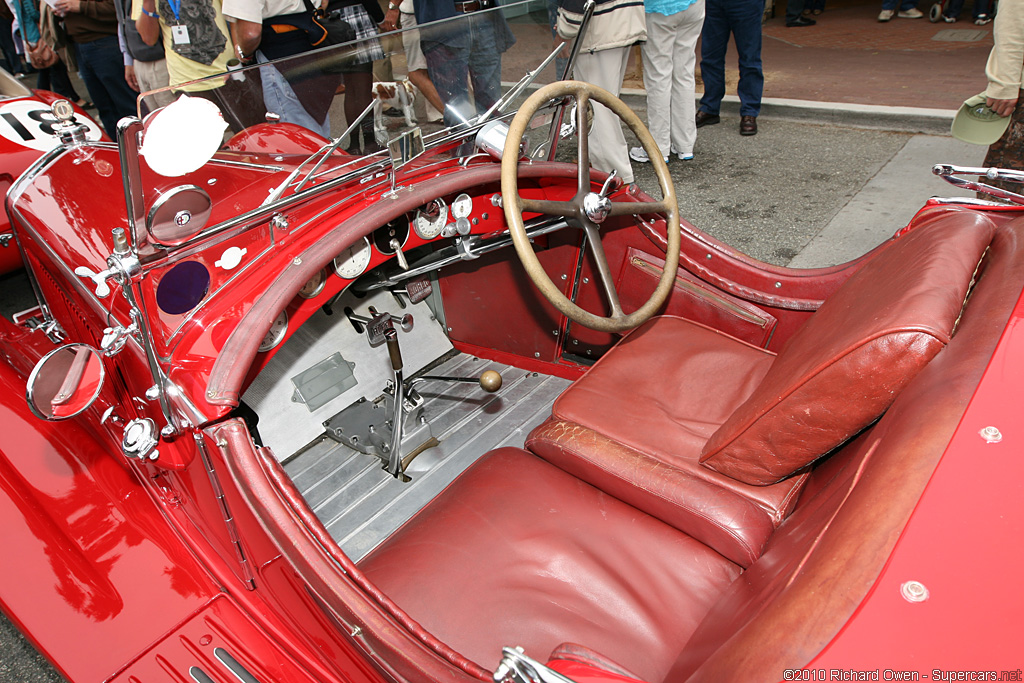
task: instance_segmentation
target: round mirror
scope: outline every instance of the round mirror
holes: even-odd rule
[[[105,374],[101,355],[97,350],[84,344],[75,343],[63,346],[45,355],[37,364],[30,375],[27,384],[27,401],[32,412],[42,419],[53,421],[64,420],[78,415],[91,406],[100,393]]]
[[[141,153],[152,170],[166,177],[175,177],[184,175],[200,168],[211,158],[221,146],[227,125],[219,109],[214,103],[202,98],[182,95],[174,102],[160,110],[146,120]]]

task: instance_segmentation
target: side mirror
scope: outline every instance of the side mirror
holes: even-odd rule
[[[48,353],[37,363],[28,379],[26,396],[29,407],[36,416],[49,421],[60,421],[79,415],[93,404],[101,391],[105,374],[101,355],[97,350],[84,344],[76,343],[63,346]]]

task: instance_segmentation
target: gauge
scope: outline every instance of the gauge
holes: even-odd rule
[[[472,199],[468,194],[462,193],[456,197],[451,206],[451,214],[455,219],[464,218],[468,218],[472,210]]]
[[[326,281],[326,271],[321,269],[303,285],[299,292],[299,296],[306,299],[311,299],[319,295],[325,287]]]
[[[448,214],[448,207],[442,199],[435,199],[417,211],[413,225],[416,234],[425,240],[433,239],[439,235],[447,222]]]
[[[354,279],[363,273],[369,264],[372,252],[368,239],[364,237],[358,242],[343,250],[333,261],[335,272],[341,277],[347,279]]]
[[[288,316],[286,311],[282,311],[273,322],[263,339],[258,348],[258,352],[266,352],[274,348],[281,343],[284,338],[287,331],[288,321]]]

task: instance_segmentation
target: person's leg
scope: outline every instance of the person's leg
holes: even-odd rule
[[[589,145],[591,166],[605,172],[618,171],[618,177],[627,183],[633,182],[634,176],[629,160],[627,146],[620,121],[616,115],[604,106],[595,102],[593,125],[589,138]],[[620,91],[626,68],[629,52],[629,47],[621,47],[590,53],[581,52],[578,56],[575,69],[577,79],[599,86],[617,96]]]
[[[92,99],[98,110],[105,129],[110,137],[116,139],[116,123],[123,117],[136,115],[136,94],[125,81],[123,60],[116,36],[111,35],[89,42],[76,44],[80,72]]]
[[[268,112],[272,112],[281,116],[280,121],[298,125],[321,135],[326,138],[330,139],[330,127],[327,119],[321,122],[316,121],[307,111],[284,76],[273,65],[260,66],[260,75],[264,104]],[[269,61],[261,51],[257,50],[256,55],[258,63],[265,64]]]
[[[672,92],[671,150],[685,156],[692,154],[696,138],[695,113],[695,86],[696,44],[700,36],[705,14],[705,0],[697,0],[691,6],[681,13],[675,40]]]
[[[470,27],[471,33],[471,42],[468,60],[469,77],[473,90],[477,112],[482,113],[491,107],[501,96],[501,52],[495,47],[497,43],[494,22],[502,19],[492,13],[478,16],[471,15]]]
[[[738,54],[739,80],[737,91],[740,101],[740,116],[759,116],[764,82],[761,55],[761,46],[762,40],[761,23],[763,8],[762,0],[737,0],[730,11],[731,25]]]
[[[443,111],[444,105],[438,92],[429,76],[428,66],[420,44],[419,31],[413,27],[417,26],[414,13],[401,13],[401,18],[403,47],[406,54],[408,77],[410,81],[419,91],[439,116]],[[427,110],[427,119],[431,119],[431,112]]]
[[[457,125],[460,121],[460,117],[468,117],[473,114],[468,108],[468,49],[452,47],[437,41],[425,40],[421,39],[421,45],[427,62],[429,76],[445,106],[442,111],[446,125]],[[452,111],[449,104],[458,109],[458,112]],[[468,111],[461,111],[464,107]]]
[[[136,78],[142,93],[157,91],[146,98],[146,102],[151,111],[165,106],[171,103],[174,97],[167,88],[169,84],[169,75],[166,64],[166,58],[153,61],[145,62],[135,61],[135,68]]]
[[[943,13],[944,17],[955,19],[959,18],[964,4],[964,0],[949,0]]]
[[[648,127],[663,156],[669,156],[671,145],[670,122],[680,114],[672,108],[673,85],[673,50],[675,42],[677,15],[667,16],[656,13],[646,13],[647,41],[642,45],[643,76],[647,97],[647,111]]]
[[[805,5],[805,0],[787,0],[785,15],[785,20],[787,24],[795,21],[800,17]]]
[[[701,60],[700,64],[704,90],[699,109],[707,114],[717,116],[719,112],[721,101],[725,93],[725,58],[730,32],[726,11],[726,4],[734,0],[710,0],[706,5],[706,11],[701,40]]]
[[[49,89],[74,102],[79,102],[81,98],[75,89],[70,77],[66,66],[62,59],[58,59],[52,66],[43,71],[47,72],[47,81],[48,85],[45,89]],[[40,78],[42,78],[42,72],[40,72]]]

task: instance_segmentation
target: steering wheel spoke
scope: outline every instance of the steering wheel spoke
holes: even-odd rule
[[[598,228],[589,222],[584,224],[584,230],[586,238],[586,245],[595,262],[595,269],[607,302],[611,309],[613,318],[622,318],[624,315],[618,295],[614,285],[614,281]]]
[[[520,197],[521,212],[526,213],[534,213],[567,217],[572,217],[576,215],[576,207],[572,202],[566,201],[557,201],[533,199]]]
[[[630,215],[642,215],[668,212],[669,208],[665,201],[655,202],[626,202],[622,201],[616,202],[612,201],[609,212],[608,217]]]
[[[529,97],[511,122],[502,161],[501,184],[505,217],[518,256],[533,283],[555,308],[572,320],[587,327],[606,332],[621,332],[640,325],[660,309],[674,286],[679,259],[681,236],[677,202],[670,174],[655,142],[640,119],[620,100],[606,91],[590,84],[574,81],[563,81],[544,86]],[[531,119],[539,109],[553,99],[572,97],[576,102],[576,128],[578,132],[577,183],[574,197],[567,201],[521,198],[518,185],[519,147]],[[638,138],[651,159],[663,199],[659,201],[613,201],[611,196],[605,196],[592,183],[586,112],[591,99],[605,106],[623,120]],[[600,224],[609,217],[647,214],[664,214],[668,226],[665,265],[655,290],[648,300],[632,313],[625,314],[615,286],[615,277],[602,244]],[[586,247],[593,259],[598,283],[611,311],[611,316],[600,316],[582,309],[569,299],[544,271],[526,233],[522,212],[547,214],[577,219],[584,229]]]

